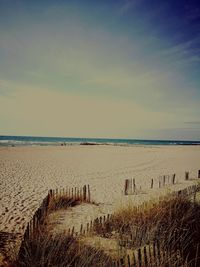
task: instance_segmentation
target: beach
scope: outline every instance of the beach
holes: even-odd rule
[[[119,205],[123,205],[123,199],[127,200],[124,196],[124,185],[125,179],[135,178],[136,186],[141,189],[146,194],[139,194],[136,196],[127,196],[129,200],[137,201],[155,196],[159,193],[184,187],[193,182],[193,178],[197,178],[197,172],[200,168],[200,146],[141,146],[85,145],[74,145],[72,146],[29,146],[7,147],[0,147],[0,224],[0,231],[16,234],[23,234],[26,226],[39,206],[49,189],[60,189],[75,186],[79,187],[85,184],[90,184],[91,197],[99,206],[99,213],[112,213]],[[167,186],[164,190],[158,188],[158,177],[161,175],[170,175],[176,173],[176,185]],[[190,181],[184,181],[185,171],[189,171]],[[154,178],[154,190],[150,190],[151,178]],[[95,211],[94,217],[98,215],[98,211]]]

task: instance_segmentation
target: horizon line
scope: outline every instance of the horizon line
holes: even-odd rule
[[[156,139],[134,138],[120,138],[102,137],[75,137],[53,136],[48,136],[30,135],[1,135],[0,133],[0,138],[3,137],[25,137],[42,138],[60,138],[65,139],[63,138],[76,139],[105,139],[114,140],[124,140],[147,141],[175,141],[192,142],[200,142],[200,140],[195,140],[177,139]]]

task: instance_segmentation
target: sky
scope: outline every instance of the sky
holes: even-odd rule
[[[199,1],[175,0],[61,0],[54,1],[50,0],[0,0],[0,135],[21,135],[44,136],[118,138],[200,140],[200,5]]]

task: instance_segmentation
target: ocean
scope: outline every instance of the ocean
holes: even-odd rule
[[[200,141],[193,141],[171,140],[151,140],[129,139],[117,139],[95,138],[80,138],[58,137],[44,137],[22,136],[2,136],[4,135],[0,136],[0,146],[11,146],[30,145],[34,146],[35,145],[45,146],[50,145],[63,145],[61,146],[68,145],[103,145],[101,144],[108,145],[129,145],[127,146],[134,145],[200,145]]]

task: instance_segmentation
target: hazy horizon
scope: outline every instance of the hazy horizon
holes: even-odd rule
[[[26,138],[38,138],[38,139],[42,138],[63,139],[72,139],[89,140],[87,141],[92,140],[124,140],[141,141],[170,141],[191,142],[200,142],[200,140],[195,140],[191,139],[185,140],[187,139],[153,139],[135,138],[116,138],[98,137],[84,137],[78,136],[74,137],[70,136],[43,136],[33,135],[29,136],[25,135],[1,135],[0,133],[0,141],[4,140],[1,138],[4,137],[14,137],[21,138],[19,137]]]
[[[89,138],[136,139],[163,140],[200,140],[200,78],[199,74],[200,66],[200,5],[195,1],[175,1],[141,0],[79,1],[47,0],[43,2],[39,1],[11,0],[0,0],[0,135],[7,135],[59,137],[63,136]]]

